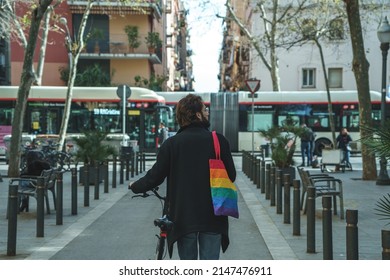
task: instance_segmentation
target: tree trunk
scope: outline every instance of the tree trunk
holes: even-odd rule
[[[32,17],[28,40],[28,44],[25,53],[20,85],[19,87],[13,122],[12,129],[12,136],[10,146],[10,157],[8,173],[9,177],[19,177],[19,167],[21,151],[21,140],[27,101],[32,83],[34,82],[33,65],[33,60],[41,21],[48,7],[52,2],[52,0],[41,0],[39,5],[32,13]]]
[[[346,8],[350,30],[353,54],[353,71],[354,73],[358,91],[359,107],[360,127],[371,127],[372,125],[371,115],[372,109],[371,104],[369,80],[369,63],[366,58],[359,11],[359,0],[343,0],[346,4]],[[362,143],[362,157],[363,167],[362,180],[375,180],[377,175],[375,156],[370,153],[366,146]],[[361,137],[365,139],[368,135],[364,134],[370,133],[361,128]]]

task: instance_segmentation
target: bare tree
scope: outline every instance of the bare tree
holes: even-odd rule
[[[10,152],[10,160],[8,172],[8,177],[15,177],[19,175],[19,166],[21,150],[21,138],[24,121],[25,112],[30,89],[35,79],[35,77],[32,71],[33,67],[33,59],[42,19],[43,19],[48,8],[51,4],[53,0],[41,0],[35,9],[31,12],[31,22],[27,44],[24,59],[23,67],[14,115],[12,130],[12,134]]]
[[[90,11],[92,7],[97,1],[93,1],[89,0],[84,12],[81,22],[77,37],[75,36],[73,40],[72,39],[68,29],[67,23],[65,19],[61,18],[63,24],[66,29],[67,35],[67,46],[69,54],[70,64],[70,68],[66,98],[65,106],[59,136],[58,149],[62,150],[64,145],[67,131],[68,124],[70,116],[71,106],[73,94],[73,89],[76,76],[77,72],[77,66],[79,57],[82,51],[85,46],[84,37],[84,33]]]
[[[344,0],[349,24],[351,37],[353,56],[353,69],[358,90],[360,123],[360,127],[372,127],[371,110],[370,86],[369,83],[369,63],[366,58],[360,17],[359,0]],[[375,157],[368,149],[366,145],[362,144],[362,159],[363,167],[362,180],[375,180],[377,175]],[[362,129],[361,132],[361,136],[363,139],[369,137],[369,131]]]

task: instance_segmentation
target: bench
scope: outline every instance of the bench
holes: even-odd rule
[[[56,204],[55,185],[57,177],[57,170],[54,169],[42,170],[41,176],[31,177],[33,176],[22,176],[19,178],[14,178],[10,179],[9,184],[12,185],[16,184],[20,185],[21,182],[29,182],[29,188],[18,188],[18,196],[19,206],[23,197],[27,198],[26,212],[30,211],[29,210],[29,196],[33,197],[37,199],[38,178],[43,177],[44,194],[46,206],[47,214],[50,214],[50,207],[48,194],[49,190],[52,194],[54,206],[54,209],[56,209]]]
[[[308,187],[315,187],[315,198],[326,196],[333,196],[334,214],[337,215],[337,196],[340,201],[340,219],[344,219],[344,210],[343,193],[342,180],[326,175],[320,174],[312,175],[306,170],[302,168],[298,168],[298,172],[300,176],[302,183],[302,194],[301,209],[303,208],[305,214],[306,210],[307,195],[306,195]]]

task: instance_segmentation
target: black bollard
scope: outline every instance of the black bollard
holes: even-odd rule
[[[147,170],[146,169],[146,157],[145,153],[142,153],[142,161],[143,171]],[[141,172],[142,174],[142,171]]]
[[[260,188],[260,171],[259,173],[260,165],[260,159],[255,158],[257,159],[255,160],[255,164],[254,179],[255,177],[254,183],[256,186],[256,188]]]
[[[315,253],[315,206],[315,192],[316,192],[315,188],[310,186],[307,190],[307,203],[306,201],[307,207],[307,253]]]
[[[267,163],[265,169],[265,196],[266,200],[269,200],[270,198],[270,174],[271,164],[269,163]]]
[[[141,169],[140,173],[142,173],[142,168],[140,162],[140,155],[139,153],[135,151],[134,154],[135,154],[134,158],[135,156],[135,175],[138,176],[139,172],[140,168]]]
[[[275,206],[275,182],[276,170],[275,166],[271,166],[270,175],[270,192],[269,190],[270,198],[270,206]]]
[[[99,192],[100,184],[99,180],[100,174],[100,166],[98,165],[94,167],[95,169],[94,187],[94,198],[95,200],[99,200]]]
[[[77,201],[78,197],[77,192],[77,170],[76,168],[72,168],[71,171],[71,177],[72,175],[71,184],[71,214],[73,215],[77,215]]]
[[[89,173],[89,166],[87,163],[84,167],[84,206],[87,207],[89,206]]]
[[[135,170],[135,156],[136,156],[134,151],[132,151],[131,154],[131,178],[135,177],[134,176]]]
[[[117,182],[117,160],[116,156],[114,156],[113,165],[112,181],[112,188],[116,188]]]
[[[291,222],[290,198],[290,174],[285,174],[283,175],[284,187],[284,223],[288,224],[292,223]]]
[[[260,191],[261,193],[265,193],[265,161],[261,161],[260,166]]]
[[[126,165],[126,181],[129,181],[130,175],[130,158],[128,157],[127,156],[125,161]]]
[[[38,177],[37,180],[37,199],[36,197],[37,203],[37,211],[36,230],[36,237],[44,237],[44,186],[44,177]]]
[[[386,230],[382,229],[381,233],[382,247],[382,260],[390,260],[390,230]]]
[[[332,229],[332,197],[330,196],[323,196],[322,199],[322,203],[323,209],[322,213],[323,227],[323,259],[326,260],[333,260],[333,250]]]
[[[281,170],[277,170],[276,173],[276,213],[278,214],[282,214],[282,196],[283,198],[282,191],[282,181],[283,171]]]
[[[104,164],[104,193],[109,193],[109,168],[108,161],[105,161]]]
[[[300,234],[300,222],[301,224],[300,217],[300,181],[298,180],[293,180],[293,235],[295,236],[299,236]]]
[[[123,184],[124,184],[124,160],[125,159],[121,158],[120,163],[120,182],[118,183]]]
[[[8,228],[7,251],[7,256],[15,256],[16,254],[17,229],[17,222],[18,206],[19,208],[18,201],[18,185],[9,185],[8,209]]]
[[[56,225],[62,225],[63,223],[63,173],[60,171],[58,171],[56,175],[57,176],[56,189],[57,196],[56,197]]]
[[[358,260],[359,258],[358,241],[358,229],[357,225],[358,221],[358,210],[346,210],[346,224],[347,222],[346,231],[346,244],[347,260]]]

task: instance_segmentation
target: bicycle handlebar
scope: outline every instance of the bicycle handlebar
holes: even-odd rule
[[[155,196],[161,200],[165,201],[165,197],[161,196],[158,192],[159,188],[157,187],[155,188],[154,188],[150,190]],[[145,198],[150,196],[153,195],[147,192],[143,192],[145,193],[134,195],[133,194],[132,198],[136,197],[140,197]]]

